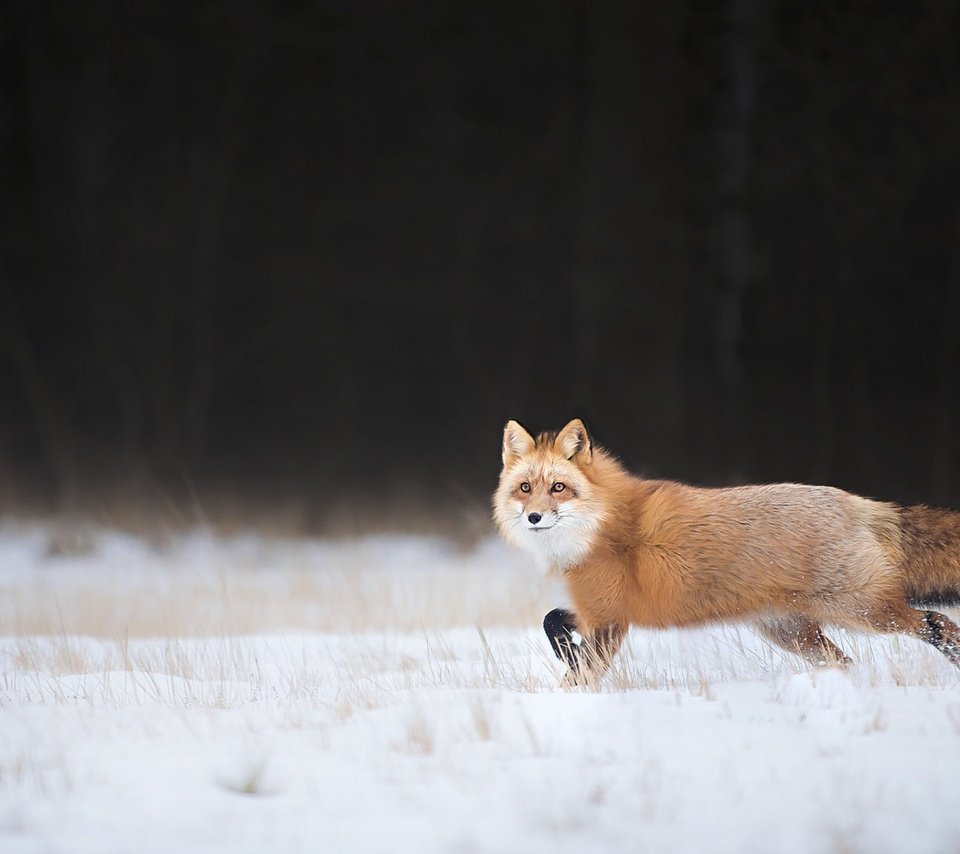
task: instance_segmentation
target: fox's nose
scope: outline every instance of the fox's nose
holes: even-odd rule
[[[535,525],[542,519],[542,515],[536,512],[528,514],[528,519],[530,523]]]

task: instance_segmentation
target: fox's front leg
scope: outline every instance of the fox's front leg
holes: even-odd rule
[[[575,616],[572,612],[562,609],[554,609],[545,616],[543,623],[543,627],[553,650],[558,659],[567,664],[570,670],[575,673],[579,672],[580,666],[582,637],[580,636]]]
[[[554,609],[545,616],[543,626],[556,656],[569,667],[562,684],[568,686],[588,684],[595,684],[607,669],[611,660],[618,650],[626,633],[625,627],[616,625],[581,633],[576,617],[572,612],[562,609]]]

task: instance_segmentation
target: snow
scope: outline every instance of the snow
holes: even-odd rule
[[[695,631],[631,632],[625,650],[598,691],[559,689],[560,670],[538,625],[544,612],[563,603],[561,589],[493,539],[470,551],[433,539],[385,537],[349,542],[287,541],[250,536],[221,539],[198,533],[160,545],[99,531],[91,554],[51,558],[46,527],[5,527],[0,536],[0,852],[390,852],[791,851],[960,851],[960,695],[958,673],[932,649],[907,639],[838,635],[838,641],[859,662],[851,671],[813,670],[772,649],[746,627],[717,626]]]

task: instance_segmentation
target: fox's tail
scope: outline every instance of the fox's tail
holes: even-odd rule
[[[960,605],[960,512],[932,508],[922,505],[899,508],[899,516],[907,597],[912,605],[931,604]]]

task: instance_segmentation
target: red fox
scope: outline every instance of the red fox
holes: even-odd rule
[[[765,638],[815,664],[849,664],[846,655],[823,633],[822,624],[908,634],[930,643],[960,668],[960,627],[940,612],[914,609],[913,605],[960,601],[960,513],[921,506],[906,507],[867,499],[836,488],[785,483],[727,488],[699,488],[675,482],[642,479],[627,472],[611,454],[594,446],[583,422],[575,418],[557,433],[541,433],[535,438],[514,420],[506,424],[503,439],[503,467],[493,501],[495,521],[504,540],[527,551],[565,579],[576,613],[558,609],[547,614],[543,625],[558,658],[568,665],[567,681],[576,684],[595,680],[606,668],[630,625],[650,627],[691,626],[713,621],[751,620]]]

